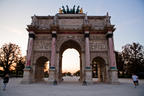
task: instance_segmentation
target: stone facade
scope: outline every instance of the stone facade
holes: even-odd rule
[[[46,60],[50,61],[49,78],[49,82],[61,82],[62,78],[62,54],[65,50],[69,48],[73,48],[77,50],[79,52],[80,56],[80,80],[81,82],[85,82],[92,83],[92,66],[93,62],[99,62],[98,66],[98,73],[99,81],[105,82],[116,83],[118,82],[117,75],[117,71],[115,59],[114,48],[113,39],[114,25],[111,25],[110,21],[110,17],[108,14],[104,16],[87,16],[87,15],[83,13],[81,14],[57,14],[54,16],[32,16],[32,21],[31,25],[28,25],[29,38],[28,45],[27,58],[26,67],[24,73],[24,77],[22,81],[22,83],[27,83],[36,82],[37,80],[42,80],[42,77],[39,73],[39,79],[38,79],[37,72],[39,68],[44,68],[38,66],[38,62],[42,60]]]

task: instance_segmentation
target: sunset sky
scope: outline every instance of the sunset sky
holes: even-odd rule
[[[73,49],[66,49],[68,50],[64,51],[63,55],[62,64],[62,68],[63,72],[72,72],[73,73],[79,70],[80,70],[80,60],[79,56],[80,56],[77,50]]]
[[[62,5],[68,5],[71,7],[74,5],[80,5],[83,9],[85,14],[87,12],[88,15],[106,15],[106,11],[107,13],[108,11],[111,17],[111,23],[116,25],[116,30],[114,34],[114,36],[115,50],[120,51],[121,51],[121,47],[128,43],[137,42],[138,42],[144,46],[144,0],[0,0],[0,48],[4,43],[8,43],[11,42],[19,45],[21,48],[23,55],[26,55],[27,44],[28,40],[28,34],[26,30],[27,26],[31,23],[31,16],[35,15],[42,16],[55,15],[58,11],[59,7],[60,9]],[[68,59],[65,61],[69,61]],[[67,52],[70,54],[72,53]]]

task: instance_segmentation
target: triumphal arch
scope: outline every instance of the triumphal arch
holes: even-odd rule
[[[37,15],[32,16],[32,23],[28,26],[27,30],[29,34],[28,44],[27,55],[27,61],[25,66],[24,75],[22,82],[23,83],[30,83],[40,81],[44,80],[43,79],[43,68],[46,61],[50,61],[49,70],[49,75],[48,82],[55,82],[60,83],[62,80],[62,54],[65,50],[69,48],[73,48],[77,50],[79,52],[80,56],[80,80],[81,82],[85,82],[92,83],[92,78],[95,73],[93,70],[94,70],[95,66],[97,66],[98,78],[99,81],[104,82],[117,83],[118,81],[117,74],[117,70],[114,50],[113,35],[114,29],[115,31],[114,25],[112,25],[110,21],[110,17],[107,12],[107,14],[103,16],[88,16],[87,14],[83,13],[82,9],[78,11],[72,10],[74,11],[69,11],[59,9],[61,11],[54,16],[35,16]]]

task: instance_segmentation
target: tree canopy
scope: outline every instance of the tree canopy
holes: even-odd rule
[[[116,57],[118,72],[120,76],[120,72],[122,72],[122,77],[126,75],[130,75],[129,76],[134,73],[135,74],[144,73],[144,50],[142,45],[138,43],[135,43],[135,42],[131,44],[127,44],[122,47],[122,52],[116,52]]]
[[[5,74],[10,72],[11,68],[11,67],[15,67],[17,66],[13,66],[19,63],[22,63],[19,61],[23,58],[22,57],[21,51],[19,46],[15,44],[10,43],[8,44],[4,44],[0,49],[0,65],[3,69],[5,73]]]
[[[122,47],[123,49],[122,54],[124,62],[124,63],[128,65],[127,70],[130,72],[128,73],[133,73],[144,72],[144,51],[143,46],[138,43],[131,43],[133,44],[128,44]]]

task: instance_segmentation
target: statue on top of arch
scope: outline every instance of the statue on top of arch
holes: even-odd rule
[[[76,6],[74,4],[73,8],[70,9],[68,6],[69,5],[66,5],[66,9],[63,5],[61,10],[61,8],[59,8],[59,13],[68,14],[76,14],[83,13],[83,9],[81,8],[79,7],[81,6],[77,6],[77,8],[75,8]]]

